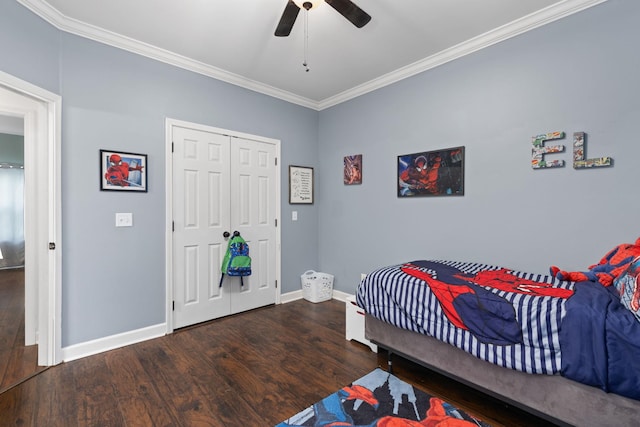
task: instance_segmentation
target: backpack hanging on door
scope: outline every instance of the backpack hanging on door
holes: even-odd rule
[[[241,286],[243,286],[243,276],[247,276],[251,275],[251,259],[249,256],[249,246],[241,236],[239,232],[235,231],[232,237],[229,241],[227,249],[221,267],[221,273],[220,286],[221,288],[225,274],[229,276],[239,276],[241,280]]]

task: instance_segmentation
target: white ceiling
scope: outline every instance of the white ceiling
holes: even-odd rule
[[[304,54],[304,10],[300,13],[289,37],[274,37],[274,31],[288,0],[16,0],[60,29],[150,57],[263,93],[319,110],[344,101],[592,6],[605,0],[353,0],[373,18],[365,27],[358,29],[326,3],[308,12],[308,73],[302,65]]]

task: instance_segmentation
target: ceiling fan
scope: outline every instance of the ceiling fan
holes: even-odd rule
[[[301,9],[309,10],[321,3],[321,0],[315,0],[311,1],[307,0],[288,0],[287,4],[284,10],[275,32],[275,36],[281,37],[285,37],[289,35],[296,20],[298,14]],[[365,12],[350,0],[323,0],[327,3],[354,25],[360,29],[371,20],[371,16]]]

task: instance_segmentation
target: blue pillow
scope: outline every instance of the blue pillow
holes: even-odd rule
[[[637,257],[618,278],[614,281],[614,286],[620,296],[620,300],[623,305],[634,314],[634,315],[640,322],[640,257]]]

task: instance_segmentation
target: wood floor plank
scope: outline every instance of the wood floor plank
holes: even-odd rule
[[[152,381],[146,373],[136,353],[124,349],[120,349],[105,353],[105,359],[116,400],[125,420],[135,420],[136,425],[153,426],[175,426],[178,422],[167,408],[166,402],[158,393]]]
[[[28,386],[33,388],[31,392],[35,398],[33,411],[35,420],[49,420],[50,425],[76,425],[76,421],[78,417],[76,399],[70,397],[74,396],[76,392],[75,380],[71,374],[71,370],[67,365],[62,364],[52,371],[51,375],[39,375],[35,377],[27,382]],[[49,395],[47,399],[42,399],[38,398],[38,394],[45,390]]]
[[[26,382],[0,395],[0,426],[9,425],[68,427],[73,426],[186,426],[273,426],[380,366],[386,369],[386,353],[374,354],[367,346],[345,339],[345,305],[337,300],[314,304],[300,299],[291,303],[259,309],[182,329],[167,336],[52,367]],[[395,375],[491,423],[495,426],[545,426],[549,424],[399,357],[394,360]]]
[[[218,425],[218,416],[210,410],[207,406],[202,404],[203,393],[194,382],[194,378],[190,373],[190,367],[183,355],[172,350],[170,344],[173,340],[169,337],[162,338],[161,347],[146,342],[139,350],[141,355],[140,360],[146,374],[154,379],[154,384],[159,395],[164,397],[174,418],[179,420],[186,425]]]
[[[76,391],[74,395],[77,411],[77,425],[124,425],[125,421],[114,395],[109,373],[103,353],[92,358],[81,359],[70,363],[72,370],[71,374],[75,383]]]
[[[25,333],[24,329],[25,311],[24,268],[0,270],[0,392],[22,380],[44,369],[37,365],[37,345],[25,346]]]
[[[262,347],[265,351],[256,350],[255,342],[247,336],[247,331],[256,332],[243,324],[241,328],[233,327],[233,323],[226,322],[225,327],[214,330],[209,325],[187,333],[176,333],[176,344],[180,346],[188,345],[188,341],[183,343],[180,339],[190,340],[202,333],[210,339],[211,345],[208,350],[198,354],[191,353],[189,356],[194,365],[204,367],[206,371],[196,376],[200,383],[200,387],[210,396],[209,404],[215,407],[218,413],[228,414],[231,407],[243,412],[255,422],[263,419],[261,407],[265,406],[270,407],[274,405],[287,406],[291,400],[285,387],[285,393],[274,393],[273,389],[284,376],[273,366],[277,366],[268,355],[269,347]],[[225,337],[226,344],[216,346],[216,335]],[[233,422],[231,419],[224,422]]]

